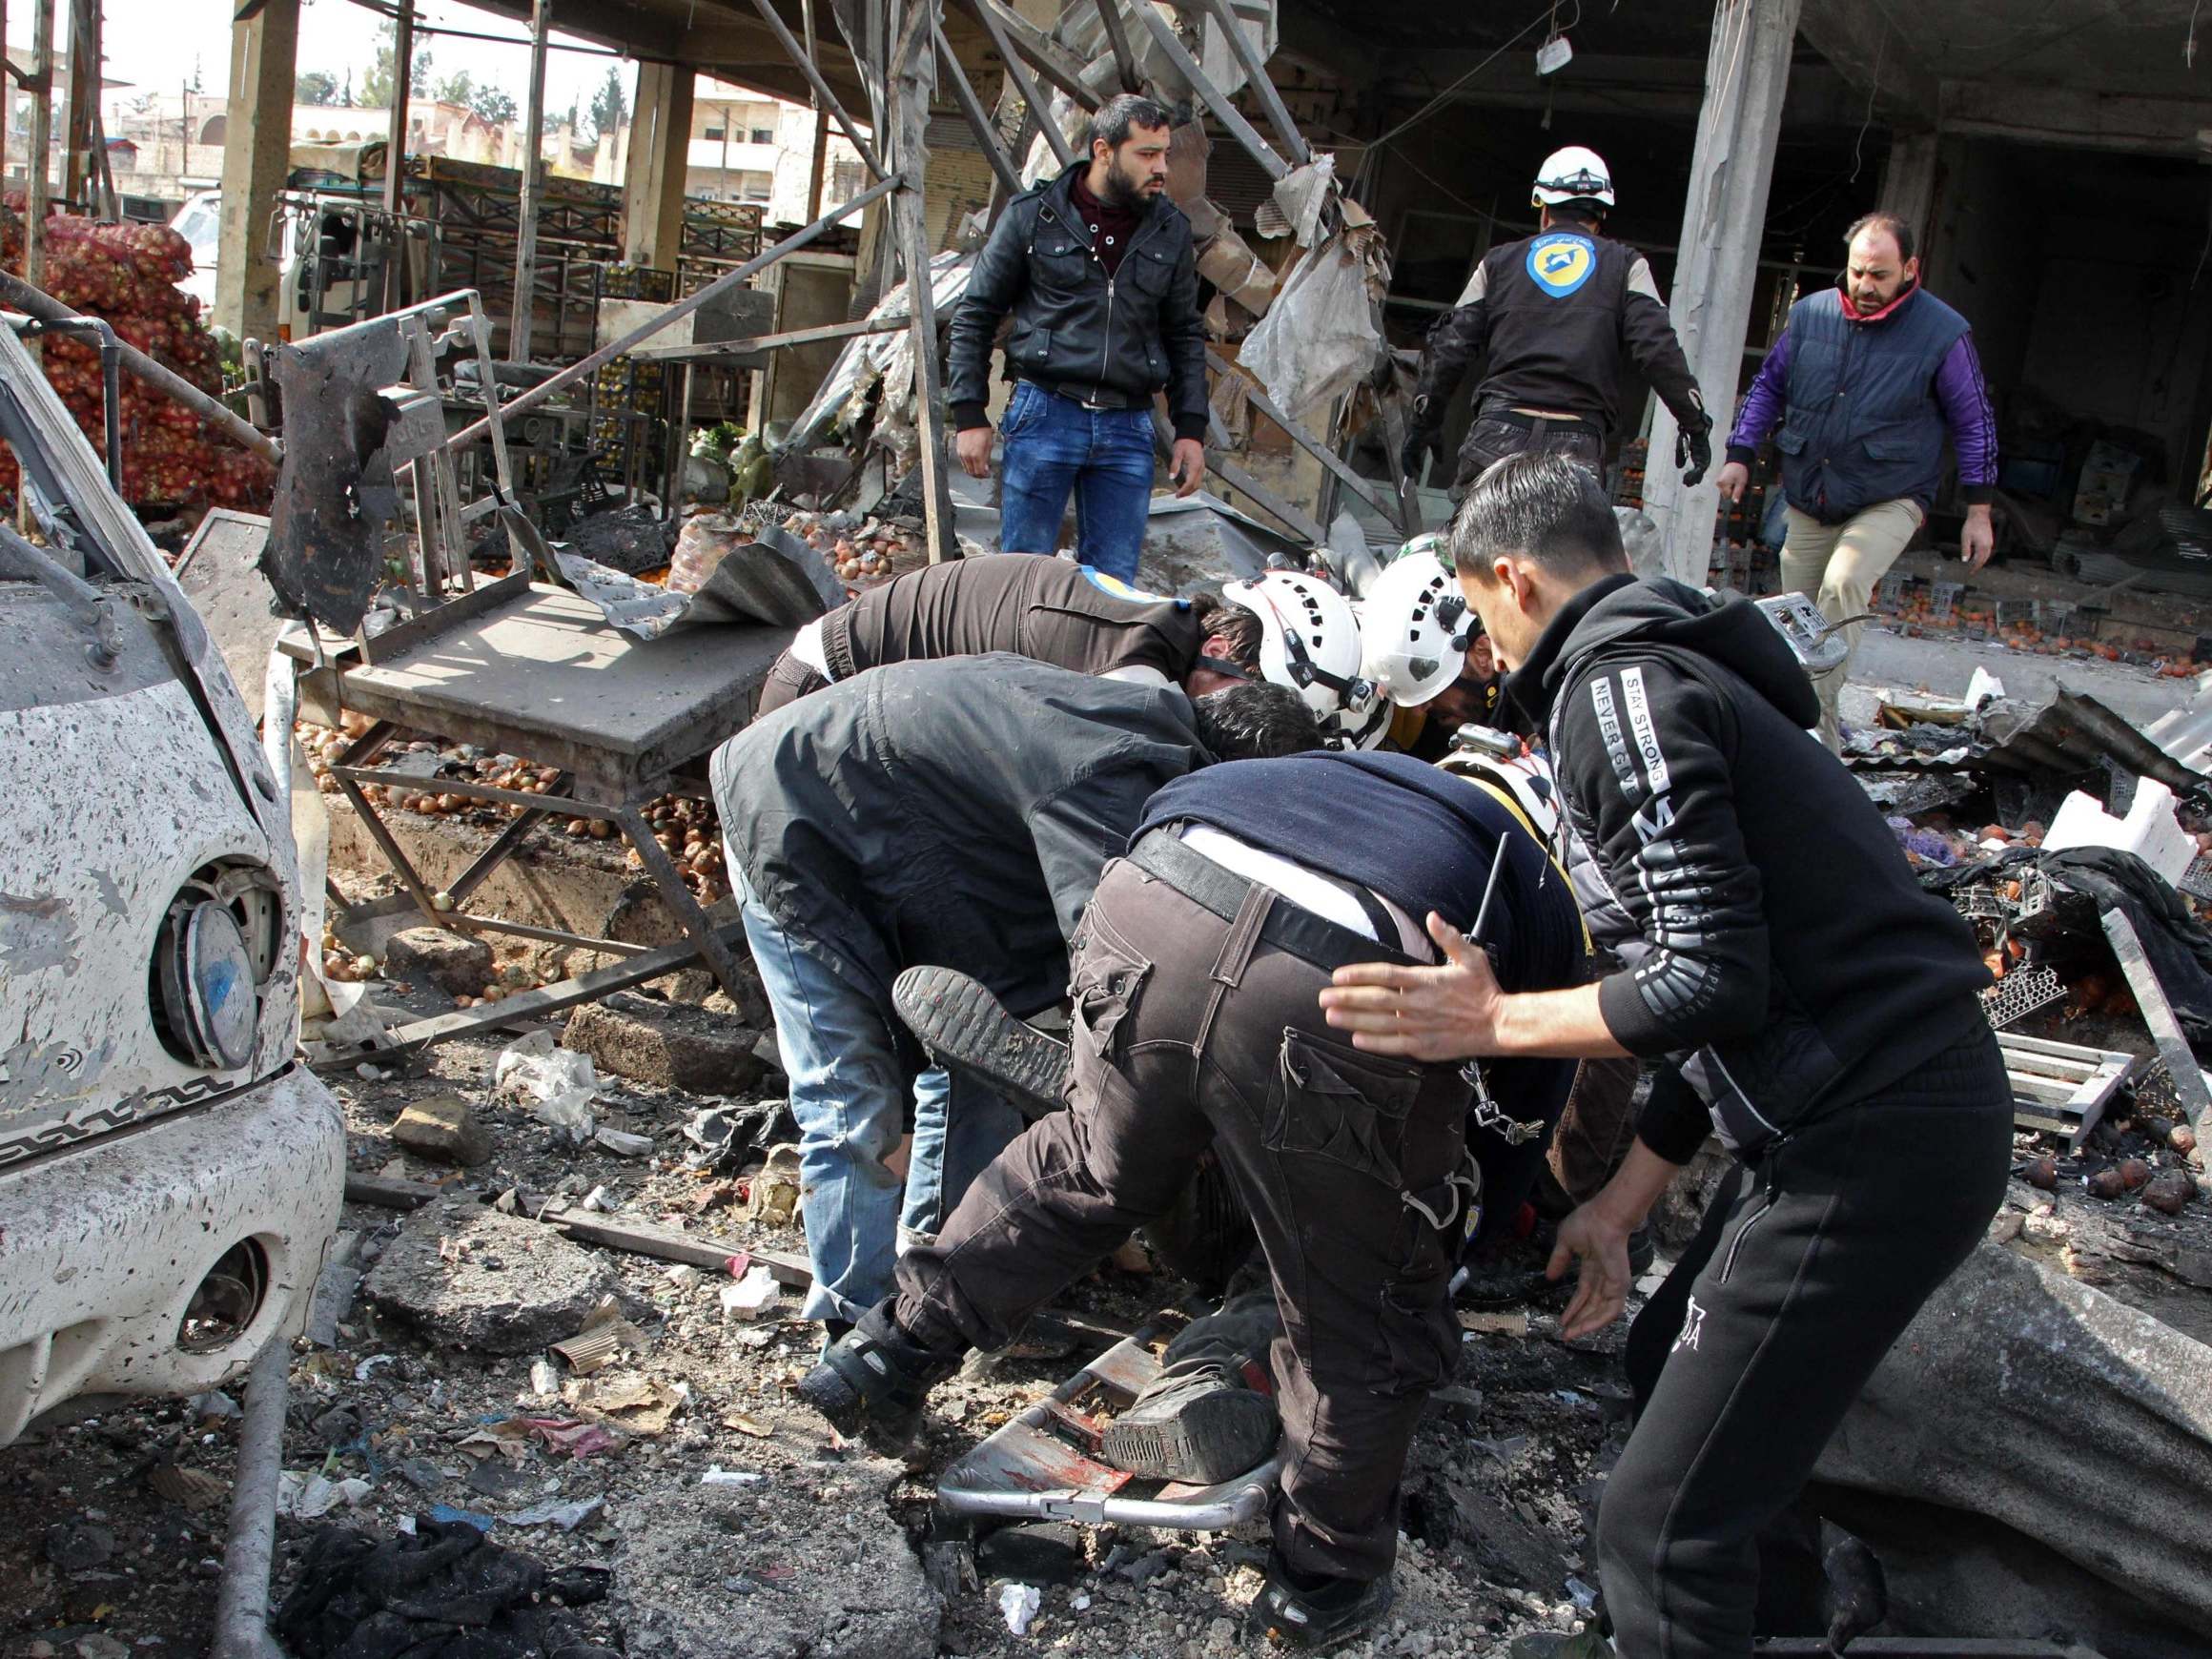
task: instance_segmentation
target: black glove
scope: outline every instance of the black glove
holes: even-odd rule
[[[1417,483],[1423,479],[1426,462],[1437,442],[1438,435],[1435,430],[1419,426],[1409,429],[1403,442],[1400,457],[1402,468],[1408,481]]]
[[[1678,433],[1677,463],[1683,470],[1682,483],[1686,488],[1694,486],[1702,481],[1710,467],[1712,460],[1712,447],[1710,440],[1711,420],[1709,415],[1698,427],[1682,427]]]

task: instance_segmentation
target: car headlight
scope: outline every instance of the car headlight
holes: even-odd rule
[[[230,908],[217,900],[201,898],[188,890],[170,909],[156,945],[156,973],[165,1035],[195,1063],[211,1068],[237,1069],[253,1057],[260,1015],[255,961],[244,932]]]

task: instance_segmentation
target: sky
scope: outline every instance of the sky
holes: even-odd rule
[[[106,79],[133,83],[131,90],[111,89],[110,98],[180,90],[197,71],[202,91],[218,93],[226,83],[235,0],[104,0]],[[529,58],[526,27],[513,19],[443,0],[418,0],[419,28],[441,23],[512,40],[512,45],[435,36],[429,39],[432,81],[464,69],[478,85],[498,85],[512,94],[520,110],[526,87]],[[350,67],[357,87],[373,61],[382,17],[347,0],[302,0],[297,66],[300,71],[326,70],[343,83]],[[563,51],[558,46],[586,44],[556,31],[548,58],[546,102],[549,120],[557,120],[574,102],[587,108],[610,63],[622,61],[596,51]],[[10,46],[29,46],[31,30],[31,6],[8,6],[7,28]],[[621,63],[625,89],[634,99],[634,65]],[[57,21],[57,48],[66,46],[66,5]]]

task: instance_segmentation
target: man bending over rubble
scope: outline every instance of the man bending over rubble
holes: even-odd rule
[[[1565,1098],[1571,1064],[1520,1060],[1489,1067],[1481,1125],[1469,1131],[1474,1093],[1461,1067],[1364,1055],[1327,1032],[1317,998],[1334,967],[1381,955],[1403,964],[1438,959],[1418,917],[1439,913],[1471,924],[1491,895],[1484,932],[1505,982],[1527,991],[1577,981],[1585,938],[1567,883],[1509,808],[1483,789],[1403,755],[1325,754],[1213,768],[1167,786],[1145,808],[1126,858],[1109,864],[1083,919],[1071,981],[1075,1014],[1062,1111],[1034,1123],[979,1176],[934,1241],[903,1257],[896,1298],[872,1308],[799,1387],[840,1429],[896,1440],[917,1427],[924,1397],[970,1347],[1001,1347],[1032,1312],[1171,1206],[1205,1152],[1222,1161],[1257,1228],[1284,1325],[1270,1357],[1286,1453],[1260,1616],[1288,1642],[1332,1647],[1380,1621],[1390,1603],[1403,1462],[1428,1392],[1452,1377],[1462,1343],[1446,1290],[1472,1205],[1482,1199],[1468,1136],[1494,1136],[1502,1113],[1539,1137]],[[934,1012],[909,1011],[933,1047],[1000,1055],[1043,1043],[969,987],[947,986]],[[1186,1454],[1247,1421],[1250,1398],[1230,1378],[1193,1376],[1156,1425]]]
[[[889,663],[1005,651],[1081,672],[1148,684],[1178,684],[1194,697],[1260,674],[1261,619],[1250,608],[1203,595],[1189,599],[1145,593],[1090,567],[1050,555],[1009,554],[942,562],[900,576],[806,625],[772,666],[761,692],[758,714],[765,715],[799,697]]]
[[[803,1312],[839,1331],[888,1292],[903,1210],[892,1167],[919,1059],[891,1013],[891,985],[914,961],[958,965],[1023,1012],[1057,1002],[1067,982],[1067,946],[1105,862],[1124,844],[1147,799],[1164,784],[1218,760],[1285,754],[1319,745],[1319,727],[1294,692],[1268,684],[1239,684],[1193,700],[1181,688],[1111,682],[1002,654],[892,665],[823,690],[748,727],[715,751],[710,775],[748,938],[769,1002],[801,1139],[802,1209],[813,1279]],[[1019,1125],[1010,1107],[932,1075],[912,1092],[915,1141],[905,1191],[904,1227],[923,1237]]]
[[[1457,950],[1441,970],[1384,963],[1346,968],[1325,996],[1331,1023],[1377,1058],[1631,1055],[1666,1060],[1621,1171],[1561,1224],[1550,1275],[1580,1259],[1580,1283],[1561,1324],[1568,1340],[1596,1331],[1622,1312],[1630,1284],[1626,1239],[1712,1128],[1743,1161],[1700,1235],[1630,1328],[1626,1361],[1639,1408],[1634,1433],[1605,1488],[1596,1549],[1618,1653],[1628,1659],[1745,1659],[1752,1650],[1758,1532],[1794,1501],[1825,1444],[1890,1345],[1980,1238],[2006,1187],[2013,1122],[2012,1091],[1976,992],[1988,983],[1972,934],[1953,908],[1919,889],[1879,814],[1842,766],[1806,731],[1819,712],[1816,693],[1784,639],[1751,604],[1629,574],[1615,517],[1592,475],[1564,458],[1528,455],[1498,461],[1471,488],[1452,530],[1461,584],[1512,676],[1507,695],[1547,725],[1568,830],[1611,903],[1591,911],[1592,929],[1628,965],[1587,988],[1532,994],[1504,985],[1483,953]]]

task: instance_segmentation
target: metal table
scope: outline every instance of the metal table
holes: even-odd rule
[[[617,965],[475,1009],[413,1022],[395,1034],[408,1048],[563,1008],[662,975],[699,956],[748,1018],[766,1017],[759,992],[736,968],[741,930],[711,925],[640,809],[671,788],[703,793],[701,781],[678,776],[748,722],[766,673],[791,637],[787,629],[765,627],[691,627],[645,645],[615,629],[586,599],[517,574],[362,642],[325,647],[319,665],[314,640],[294,628],[282,647],[303,665],[302,710],[334,726],[340,709],[376,721],[328,769],[401,882],[405,892],[352,911],[358,917],[418,909],[426,924],[456,932],[494,932],[564,944],[627,958]],[[605,820],[620,827],[689,941],[658,950],[469,912],[466,900],[540,823],[552,816]],[[438,910],[434,893],[360,788],[392,780],[371,764],[403,727],[557,767],[562,774],[546,794],[510,790],[467,778],[436,778],[435,790],[523,809],[446,891],[452,909]]]

